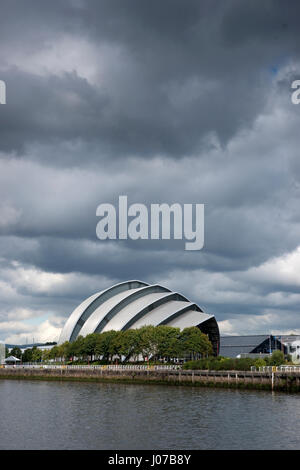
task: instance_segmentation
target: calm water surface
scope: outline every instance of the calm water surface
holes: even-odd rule
[[[165,386],[53,382],[5,380],[0,380],[0,408],[1,430],[0,449],[177,449],[300,449],[300,395],[287,395],[279,393]]]

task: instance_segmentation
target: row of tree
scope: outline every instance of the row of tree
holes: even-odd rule
[[[60,345],[56,345],[52,349],[43,351],[35,348],[25,350],[21,358],[23,362],[35,362],[52,360],[59,361],[72,361],[75,359],[84,361],[88,361],[100,359],[106,362],[110,362],[114,360],[122,361],[137,360],[142,357],[144,361],[151,359],[156,360],[162,358],[168,360],[172,358],[181,358],[188,357],[193,358],[206,357],[212,354],[212,346],[207,336],[196,327],[191,327],[181,330],[177,328],[163,325],[155,327],[150,325],[135,329],[131,329],[124,331],[119,331],[111,330],[106,332],[89,334],[85,337],[79,336],[74,342],[66,342]]]
[[[43,358],[44,356],[46,359],[47,354],[43,354],[49,351],[43,351],[39,349],[35,346],[31,348],[26,349],[22,354],[22,350],[17,346],[16,346],[9,351],[7,347],[6,349],[6,357],[13,356],[19,359],[23,362],[40,362]]]

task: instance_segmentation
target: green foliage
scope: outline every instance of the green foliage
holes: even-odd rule
[[[115,354],[116,348],[116,344],[114,344],[114,340],[116,340],[116,336],[118,332],[114,330],[111,330],[98,334],[96,341],[95,350],[96,355],[98,355],[102,356],[106,360],[110,360],[113,355]]]
[[[55,360],[59,357],[59,349],[57,345],[53,347],[50,351],[50,359]]]
[[[242,370],[246,371],[251,369],[251,366],[259,367],[262,366],[276,366],[284,364],[285,362],[284,354],[281,351],[277,350],[272,353],[272,356],[267,356],[263,358],[227,358],[219,356],[217,357],[210,357],[195,361],[190,361],[185,363],[183,367],[184,369],[213,370]]]
[[[219,356],[220,357],[210,357],[196,361],[189,361],[185,363],[183,367],[184,369],[213,370],[242,370],[246,371],[250,369],[254,364],[254,359],[250,358],[227,358]]]
[[[154,337],[156,344],[156,355],[159,357],[169,358],[180,357],[182,354],[182,346],[180,340],[180,329],[172,327],[165,325],[159,325],[154,330],[155,335]]]
[[[278,366],[283,364],[285,363],[285,359],[284,354],[283,352],[279,350],[275,350],[272,354],[268,361],[268,365],[274,366]]]
[[[84,338],[83,353],[83,354],[90,356],[90,359],[94,354],[95,356],[95,351],[97,339],[97,333],[93,333],[88,335]]]
[[[85,347],[85,338],[82,336],[78,336],[76,340],[72,343],[71,344],[67,342],[63,344],[65,344],[64,352],[64,356],[68,358],[72,355],[79,356],[85,355],[86,352]]]
[[[124,331],[118,331],[112,330],[100,333],[96,333],[90,334],[85,337],[79,336],[74,342],[66,342],[60,345],[56,345],[49,351],[43,353],[40,357],[46,360],[62,361],[66,363],[82,363],[88,361],[106,363],[112,361],[113,357],[117,357],[126,361],[133,359],[137,360],[139,355],[143,356],[144,360],[158,361],[162,359],[169,361],[174,358],[180,358],[187,354],[192,355],[198,355],[206,356],[212,353],[212,347],[208,337],[195,327],[185,329],[181,332],[179,328],[162,325],[155,327],[151,325],[147,325],[137,329],[131,329]],[[26,362],[34,361],[32,351],[27,350],[26,357]]]
[[[45,349],[47,350],[43,350],[42,353],[42,361],[46,362],[49,361],[50,357],[51,357],[50,352],[51,354],[51,349]]]
[[[21,357],[23,363],[26,362],[41,362],[43,354],[43,351],[42,351],[35,346],[33,348],[29,348],[25,350]]]
[[[60,345],[56,345],[50,350],[41,351],[36,347],[24,351],[23,355],[16,349],[11,351],[17,357],[22,357],[22,362],[36,362],[53,360],[70,364],[83,364],[90,360],[93,364],[107,364],[117,357],[121,362],[122,358],[126,362],[133,359],[137,362],[139,355],[143,356],[144,361],[151,359],[151,363],[161,363],[161,360],[171,363],[174,358],[182,358],[189,356],[202,359],[189,361],[184,364],[184,369],[221,370],[250,370],[251,366],[259,367],[272,365],[277,366],[285,363],[284,354],[278,350],[274,351],[272,355],[261,358],[227,358],[220,356],[216,357],[212,356],[212,346],[207,336],[195,327],[190,327],[183,330],[165,325],[156,326],[149,325],[136,329],[131,329],[124,331],[118,331],[112,330],[100,333],[93,333],[84,337],[80,336],[73,342],[66,342]]]
[[[139,347],[139,336],[137,330],[133,329],[130,329],[120,333],[122,334],[117,338],[120,343],[119,347],[119,351],[121,355],[125,356],[125,361],[129,361],[132,357],[136,357],[138,356],[140,352]]]
[[[67,341],[62,344],[58,346],[57,347],[57,351],[58,357],[60,357],[64,362],[68,354],[68,352],[69,342]]]
[[[150,356],[158,354],[157,353],[157,346],[156,329],[155,327],[151,325],[147,325],[142,327],[138,329],[138,338],[137,347],[144,359],[144,360],[149,359]]]
[[[180,341],[183,354],[191,354],[193,357],[200,354],[206,356],[212,354],[212,346],[207,336],[200,331],[198,327],[188,327],[183,330],[180,335]]]
[[[256,368],[262,367],[267,365],[267,362],[262,358],[258,358],[255,362],[254,364]]]
[[[35,346],[32,349],[32,361],[35,362],[40,362],[42,358],[42,351]]]
[[[21,349],[19,347],[15,347],[10,351],[9,355],[16,357],[19,359],[21,359],[22,355]]]
[[[22,362],[31,362],[33,361],[32,356],[32,349],[26,349],[22,355]]]

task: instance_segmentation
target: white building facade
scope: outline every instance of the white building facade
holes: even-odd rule
[[[218,326],[215,317],[206,313],[195,303],[190,301],[182,295],[158,284],[150,285],[141,281],[133,280],[120,283],[100,292],[94,294],[84,301],[75,309],[67,320],[62,330],[58,345],[68,341],[72,342],[79,336],[86,336],[91,333],[99,333],[111,330],[124,331],[128,329],[136,329],[146,325],[165,325],[182,328],[196,326],[207,335],[212,344],[215,356],[219,351],[219,343],[220,339]]]

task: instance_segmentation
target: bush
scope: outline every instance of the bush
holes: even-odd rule
[[[219,356],[220,357],[211,357],[195,361],[190,361],[186,362],[183,366],[184,369],[212,370],[241,370],[246,371],[251,369],[251,366],[255,365],[254,359],[250,358],[227,358]]]
[[[285,363],[285,359],[284,354],[283,352],[279,350],[275,350],[272,354],[268,361],[270,366],[279,366]]]
[[[262,358],[258,358],[255,362],[254,364],[256,368],[262,367],[267,365],[267,362]]]

